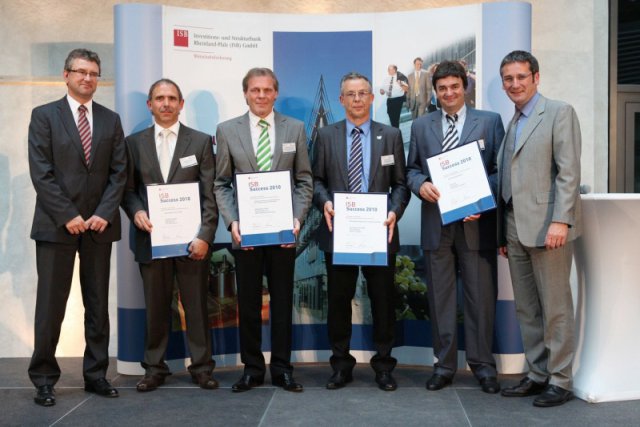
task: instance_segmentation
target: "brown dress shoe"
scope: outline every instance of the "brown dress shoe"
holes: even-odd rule
[[[136,388],[138,392],[145,392],[152,391],[164,384],[165,380],[164,376],[158,375],[147,374],[137,383]]]
[[[198,384],[201,388],[206,389],[216,389],[219,385],[218,381],[213,378],[211,372],[202,372],[195,374],[191,374],[193,383]]]

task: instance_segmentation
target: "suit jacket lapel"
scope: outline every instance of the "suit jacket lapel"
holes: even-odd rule
[[[73,141],[73,144],[77,150],[83,161],[82,163],[87,167],[84,156],[84,152],[80,138],[79,131],[69,104],[65,96],[58,104],[58,108],[61,120],[66,131],[70,137]]]
[[[334,134],[333,141],[335,141],[335,152],[338,170],[342,175],[342,180],[344,184],[344,188],[348,189],[348,175],[347,152],[346,127],[346,121],[343,120],[333,125],[332,130]]]
[[[376,175],[381,165],[380,159],[382,155],[384,143],[383,136],[383,128],[377,123],[371,120],[370,137],[370,167],[368,188],[371,189]]]
[[[90,161],[89,168],[91,168],[94,162],[94,155],[97,151],[97,146],[101,140],[100,136],[104,131],[104,125],[103,114],[104,112],[99,104],[93,102],[92,112],[93,116],[92,138],[91,149]]]
[[[151,171],[153,182],[159,183],[163,183],[164,181],[160,167],[158,157],[155,141],[154,127],[153,125],[145,131],[141,136],[140,145],[139,145],[141,156],[145,157],[140,159],[140,162],[143,167],[149,167]]]
[[[171,182],[172,179],[175,174],[178,167],[179,161],[184,155],[191,142],[191,136],[185,126],[181,124],[180,126],[173,157],[172,158],[171,164],[168,176],[167,182]]]
[[[237,123],[236,128],[238,133],[238,137],[241,144],[244,150],[248,160],[251,166],[254,171],[258,171],[257,159],[255,153],[252,142],[251,131],[250,127],[251,125],[248,111],[245,115],[239,117]]]
[[[470,142],[470,136],[476,127],[478,123],[478,117],[473,109],[467,107],[467,115],[460,137],[460,145]]]
[[[442,129],[442,113],[440,109],[436,114],[431,114],[431,122],[429,126],[429,131],[432,132],[436,142],[442,147],[442,143],[444,139],[444,135]],[[431,138],[427,138],[427,141],[431,140]]]
[[[280,160],[282,153],[282,148],[285,141],[287,125],[285,117],[277,113],[274,113],[275,136],[274,151],[272,158],[271,166],[271,170],[278,170],[278,163]]]
[[[532,134],[535,129],[540,123],[542,120],[546,105],[546,99],[541,96],[535,106],[531,115],[527,120],[526,124],[522,130],[520,135],[517,139],[516,144],[514,148],[514,156],[516,155]]]

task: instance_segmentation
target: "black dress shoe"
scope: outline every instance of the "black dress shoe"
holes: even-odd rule
[[[326,388],[332,390],[338,389],[344,387],[348,383],[353,381],[352,373],[340,370],[335,371],[329,379],[326,385]]]
[[[555,385],[548,385],[544,392],[539,396],[534,399],[533,405],[537,407],[550,407],[562,405],[570,400],[574,397],[573,393],[570,391]]]
[[[528,396],[537,395],[541,393],[546,389],[547,383],[539,383],[534,381],[528,377],[524,377],[517,385],[503,389],[501,395],[507,397],[524,397]]]
[[[137,392],[146,392],[155,390],[165,382],[165,377],[161,375],[146,374],[136,385]]]
[[[244,392],[249,390],[254,387],[262,385],[264,380],[261,378],[255,378],[248,374],[243,374],[241,378],[237,382],[232,385],[232,392]]]
[[[206,389],[216,389],[219,385],[218,381],[213,378],[211,372],[201,372],[196,374],[191,374],[193,383],[198,384],[201,388]]]
[[[480,383],[482,391],[486,393],[493,394],[497,394],[500,390],[500,385],[498,382],[496,377],[485,377],[481,379],[480,378]]]
[[[272,384],[276,386],[281,387],[286,391],[293,392],[303,392],[303,386],[299,383],[295,382],[293,378],[291,373],[286,372],[273,378],[272,379]]]
[[[106,397],[115,398],[119,396],[118,391],[104,378],[100,378],[93,381],[85,381],[85,391],[90,392]]]
[[[397,389],[397,384],[395,380],[389,371],[382,371],[376,373],[375,380],[381,390],[386,391],[393,391]]]
[[[55,393],[53,385],[43,385],[37,387],[37,392],[34,398],[35,403],[42,406],[51,406],[55,405],[56,401],[55,397]]]
[[[427,390],[436,391],[441,389],[452,383],[452,379],[439,374],[433,374],[431,378],[427,381],[426,386]]]

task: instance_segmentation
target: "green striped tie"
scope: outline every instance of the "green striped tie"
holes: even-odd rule
[[[258,124],[262,129],[259,137],[257,149],[257,162],[259,171],[269,171],[271,168],[271,145],[269,136],[268,131],[269,123],[266,121],[261,119]]]

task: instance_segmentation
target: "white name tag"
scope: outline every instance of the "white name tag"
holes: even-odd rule
[[[485,141],[484,139],[480,139],[475,142],[477,142],[479,147],[481,151],[485,150]]]
[[[395,164],[394,155],[392,154],[388,155],[385,155],[381,156],[381,165],[384,166],[394,165]]]
[[[283,153],[295,153],[296,151],[296,144],[295,142],[292,142],[288,143],[283,143],[282,147]]]
[[[182,168],[188,168],[186,167],[196,166],[198,163],[195,155],[191,155],[186,157],[180,158],[180,163]]]

